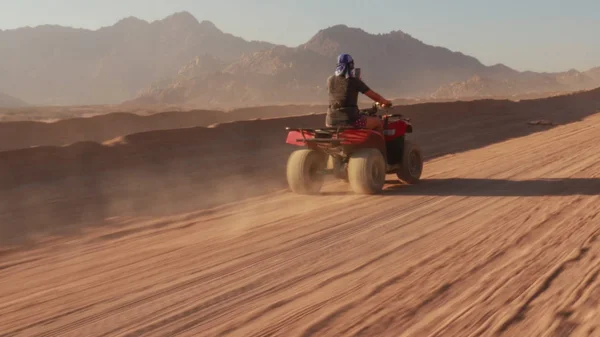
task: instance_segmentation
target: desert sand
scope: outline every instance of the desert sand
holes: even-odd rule
[[[323,115],[224,123],[216,126],[152,131],[120,137],[102,143],[82,142],[60,147],[49,146],[0,152],[0,244],[0,336],[600,336],[599,226],[600,156],[596,146],[600,140],[600,90],[523,102],[493,101],[438,103],[397,107],[415,121],[414,140],[422,145],[427,159],[422,184],[411,186],[400,185],[391,177],[382,196],[355,196],[344,183],[331,181],[319,196],[296,196],[285,189],[284,169],[286,156],[294,149],[284,144],[285,126],[322,124]],[[542,119],[552,121],[558,126],[529,124]]]

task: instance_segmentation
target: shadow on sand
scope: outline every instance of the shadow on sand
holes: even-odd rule
[[[400,195],[446,196],[500,197],[527,197],[550,196],[600,195],[600,178],[569,178],[522,180],[482,179],[467,178],[451,178],[447,179],[428,179],[422,180],[418,185],[406,185],[395,182],[385,188],[382,195]]]
[[[408,185],[400,183],[396,180],[388,180],[381,195],[386,196],[461,196],[484,197],[530,197],[549,196],[600,195],[600,178],[569,178],[522,180],[485,179],[469,178],[450,178],[446,179],[424,179],[417,185]],[[351,195],[355,193],[349,189],[344,191],[323,191],[320,196],[340,196]]]

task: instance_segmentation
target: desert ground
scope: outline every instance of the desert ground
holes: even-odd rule
[[[421,145],[427,158],[421,185],[405,186],[390,177],[383,194],[374,196],[354,195],[346,184],[331,180],[318,196],[298,196],[286,190],[284,161],[293,149],[284,143],[286,126],[322,124],[323,114],[217,123],[134,130],[129,134],[97,134],[96,138],[36,139],[36,148],[21,139],[0,154],[0,336],[600,336],[600,151],[600,89],[571,95],[515,102],[502,100],[404,105],[396,109],[412,118],[416,129],[411,138]],[[550,125],[529,122],[548,119]]]

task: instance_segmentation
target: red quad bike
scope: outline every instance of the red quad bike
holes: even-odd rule
[[[406,138],[406,133],[412,133],[413,127],[409,119],[399,114],[386,114],[378,116],[383,120],[384,130],[383,134],[377,131],[349,126],[329,127],[317,129],[289,128],[286,143],[306,148],[292,152],[287,163],[287,181],[292,191],[299,194],[315,194],[319,192],[324,182],[325,175],[330,174],[337,178],[349,182],[353,191],[360,194],[375,194],[381,192],[385,183],[386,174],[396,174],[401,181],[410,184],[418,183],[423,169],[423,157],[420,147]],[[361,110],[361,114],[377,116],[380,105],[375,103],[371,109]]]

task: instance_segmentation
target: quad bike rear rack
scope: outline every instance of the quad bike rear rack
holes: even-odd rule
[[[307,143],[311,142],[314,143],[330,143],[334,145],[340,145],[345,139],[339,137],[341,131],[349,130],[354,129],[360,129],[353,126],[341,126],[337,127],[328,127],[315,129],[307,128],[294,128],[286,127],[286,131],[298,131],[303,136],[295,141],[301,141]],[[314,134],[320,134],[326,136],[323,138],[318,138],[306,139],[304,132],[310,132]],[[333,137],[335,134],[335,138]]]

